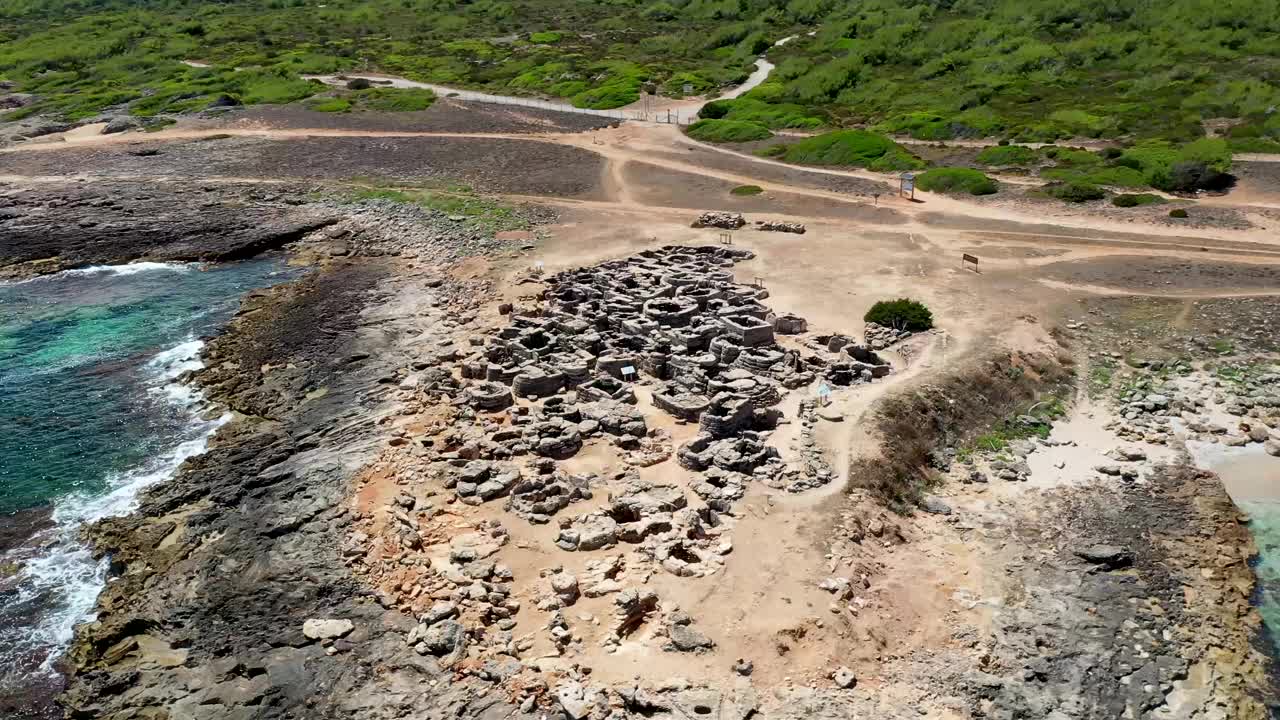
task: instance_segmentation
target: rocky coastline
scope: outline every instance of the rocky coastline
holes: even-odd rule
[[[730,395],[701,397],[679,383],[621,383],[628,362],[653,375],[653,347],[623,358],[609,333],[591,352],[617,376],[567,391],[575,365],[543,352],[531,367],[510,344],[538,349],[543,303],[575,308],[606,286],[587,269],[556,276],[517,274],[516,289],[497,285],[494,271],[530,239],[503,240],[434,212],[385,202],[345,204],[242,188],[280,222],[221,236],[230,244],[203,256],[166,240],[112,249],[74,239],[7,258],[12,278],[88,263],[149,259],[225,259],[281,247],[312,270],[295,282],[247,295],[235,320],[205,347],[205,367],[190,379],[236,416],[177,477],[146,492],[137,513],[88,528],[90,542],[113,561],[113,577],[68,655],[63,711],[72,718],[417,718],[800,717],[1107,717],[1264,718],[1272,692],[1249,564],[1257,550],[1218,480],[1175,456],[1124,484],[1103,473],[1090,484],[1041,491],[1035,487],[1035,456],[1063,447],[1052,436],[1014,456],[933,460],[948,479],[910,515],[886,512],[882,499],[857,488],[833,496],[835,522],[814,539],[827,570],[804,579],[815,605],[756,657],[721,657],[735,645],[705,606],[669,603],[654,590],[664,572],[683,583],[717,575],[741,551],[760,497],[750,487],[805,493],[843,480],[822,449],[840,413],[789,400],[816,376],[870,386],[894,370],[877,352],[927,352],[934,336],[868,336],[867,346],[844,336],[808,337],[803,319],[763,323],[767,293],[729,282],[693,284],[742,304],[726,324],[735,341],[708,342],[708,357],[671,355],[681,377]],[[701,674],[620,681],[608,665],[634,635],[665,655],[715,660],[680,666]],[[700,293],[650,299],[633,323],[697,328]],[[685,493],[640,475],[667,460],[705,480],[690,486],[701,509],[685,508]],[[565,464],[585,442],[628,461],[594,479]],[[939,572],[958,607],[916,608],[911,584]],[[601,267],[667,274],[689,273],[653,252]],[[518,486],[501,484],[504,461],[537,454]],[[988,403],[941,381],[938,402]],[[627,389],[670,417],[640,416]],[[939,451],[964,439],[959,426],[933,438]],[[999,372],[1038,372],[1015,355]],[[959,369],[966,383],[990,366],[975,362]],[[582,505],[553,520],[559,496]],[[915,644],[913,623],[930,628],[930,645]],[[675,262],[697,265],[697,252],[676,249]],[[596,647],[597,619],[615,636]],[[525,429],[501,434],[507,419]],[[551,216],[529,208],[534,224]]]

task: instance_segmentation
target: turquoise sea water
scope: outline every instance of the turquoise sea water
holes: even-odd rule
[[[105,563],[92,558],[77,536],[82,523],[131,511],[141,488],[169,477],[185,458],[203,451],[206,440],[221,422],[194,389],[180,383],[182,373],[198,367],[202,338],[229,320],[244,292],[291,279],[296,273],[274,260],[257,260],[213,266],[145,264],[77,270],[19,283],[0,284],[0,522],[15,528],[36,517],[37,534],[26,538],[0,532],[0,709],[35,676],[50,674],[76,623],[87,619],[105,576]]]

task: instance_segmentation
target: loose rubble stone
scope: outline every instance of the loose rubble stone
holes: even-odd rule
[[[697,228],[711,227],[735,230],[744,226],[747,220],[739,213],[708,211],[699,215],[697,219],[693,222],[692,227]]]
[[[757,230],[764,231],[780,232],[800,234],[804,234],[806,231],[805,224],[780,221],[755,221],[755,226]]]
[[[844,689],[852,688],[856,683],[856,675],[848,668],[842,666],[835,671],[832,676],[837,687]]]

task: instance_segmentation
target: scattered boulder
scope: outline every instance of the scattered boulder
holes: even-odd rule
[[[849,668],[842,666],[835,670],[832,675],[833,680],[838,688],[847,689],[853,688],[856,684],[856,676]]]
[[[1108,569],[1116,569],[1131,566],[1135,559],[1132,552],[1122,547],[1111,545],[1095,545],[1073,551],[1074,554],[1090,563],[1102,566]]]
[[[303,629],[304,636],[313,640],[331,640],[341,638],[353,631],[354,625],[350,620],[342,619],[313,619],[304,620]]]
[[[746,221],[741,213],[713,211],[709,211],[701,213],[691,226],[695,228],[703,228],[710,227],[735,230],[746,225]]]

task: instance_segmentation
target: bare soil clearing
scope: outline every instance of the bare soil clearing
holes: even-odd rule
[[[1235,290],[1245,292],[1251,289],[1280,292],[1280,265],[1261,265],[1212,263],[1152,257],[1114,256],[1109,258],[1078,262],[1052,263],[1041,268],[1047,277],[1072,284],[1103,285],[1139,292],[1150,290],[1171,291]]]

